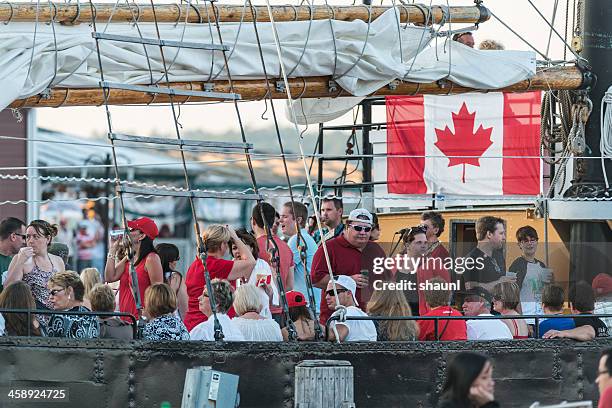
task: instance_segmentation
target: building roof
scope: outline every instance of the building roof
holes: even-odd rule
[[[85,137],[39,128],[36,136],[37,160],[38,166],[53,168],[40,169],[41,174],[50,175],[93,177],[105,177],[106,169],[102,164],[107,156],[113,153],[108,141],[104,139]],[[188,171],[193,180],[193,186],[198,188],[215,187],[251,187],[251,180],[244,154],[238,153],[199,153],[188,152],[186,156]],[[116,150],[122,179],[142,181],[156,179],[183,179],[183,169],[178,151],[151,149],[152,145],[140,146],[122,144]],[[263,156],[256,154],[251,157],[258,186],[288,186],[281,157]],[[307,183],[302,161],[293,156],[286,161],[292,185]],[[324,183],[332,183],[342,172],[345,162],[335,161],[325,161]],[[312,181],[316,183],[318,170],[315,162],[311,172]],[[357,170],[348,178],[357,181],[362,175]],[[348,168],[350,172],[357,162],[352,161]],[[110,177],[114,176],[114,169],[110,167]],[[307,158],[308,165],[311,159]]]
[[[53,167],[48,169],[41,169],[41,173],[65,175],[81,175],[85,174],[89,177],[102,177],[105,173],[105,168],[101,166],[108,155],[112,155],[112,150],[107,140],[84,137],[38,128],[36,138],[36,153],[38,166]],[[180,160],[171,156],[168,152],[145,148],[122,146],[117,148],[117,158],[120,169],[125,171],[125,176],[133,178],[145,177],[150,178],[167,178],[182,177],[183,169]],[[200,165],[190,165],[191,170],[201,171],[205,168]]]

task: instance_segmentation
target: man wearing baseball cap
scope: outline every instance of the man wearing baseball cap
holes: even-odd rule
[[[467,340],[485,340],[512,339],[513,337],[507,325],[501,319],[480,319],[476,320],[469,320],[466,322],[467,330]],[[463,310],[465,316],[493,316],[490,312],[493,300],[492,295],[484,288],[478,286],[464,292],[459,293],[464,295]]]
[[[346,316],[367,316],[367,314],[357,307],[359,304],[355,296],[356,288],[356,282],[350,276],[340,275],[335,277],[334,281],[329,281],[325,295],[326,304],[330,310],[336,310],[336,305],[341,305],[346,307]],[[377,341],[377,333],[374,323],[370,320],[348,320],[341,322],[333,320],[330,324],[330,329],[328,335],[329,340],[334,341],[338,340],[341,342],[364,341]]]
[[[359,208],[351,211],[346,223],[346,227],[341,235],[337,237],[324,242],[317,250],[314,256],[311,271],[311,278],[314,286],[324,289],[328,288],[329,272],[323,248],[325,244],[328,253],[332,270],[335,275],[343,275],[351,278],[356,286],[352,293],[363,309],[372,295],[374,281],[382,279],[382,275],[372,275],[374,259],[387,257],[384,250],[376,243],[369,240],[373,222],[372,214],[365,209]],[[328,306],[323,292],[320,304],[320,322],[324,325],[333,311]]]

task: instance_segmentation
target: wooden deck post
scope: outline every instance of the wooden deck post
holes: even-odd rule
[[[307,360],[301,362],[296,366],[295,373],[295,408],[355,408],[354,397],[354,386],[353,369],[349,361],[329,360]]]

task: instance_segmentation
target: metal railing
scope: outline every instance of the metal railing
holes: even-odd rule
[[[345,320],[353,320],[358,321],[362,320],[379,321],[385,321],[410,320],[408,321],[430,320],[434,320],[434,334],[436,341],[440,341],[439,330],[440,320],[446,321],[453,320],[497,320],[520,319],[518,320],[532,319],[535,321],[534,330],[534,338],[539,340],[539,324],[540,320],[564,318],[583,318],[588,317],[607,318],[612,317],[612,314],[581,314],[577,315],[557,314],[552,315],[503,315],[481,316],[346,316]],[[325,340],[328,340],[329,325],[333,321],[339,321],[339,316],[332,316],[326,322],[325,326],[326,330],[325,335]]]
[[[85,316],[108,317],[125,317],[130,319],[133,333],[133,338],[137,339],[138,330],[136,317],[130,313],[118,312],[95,312],[91,311],[87,312],[77,311],[67,311],[28,309],[12,309],[0,308],[0,313],[5,314],[27,314],[27,327],[28,325],[27,337],[31,337],[32,319],[32,315],[70,315]]]

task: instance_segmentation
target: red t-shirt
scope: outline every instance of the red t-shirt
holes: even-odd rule
[[[119,310],[122,312],[133,314],[137,319],[139,317],[134,297],[130,273],[130,265],[128,261],[125,265],[125,269],[120,278],[120,287]],[[145,269],[146,259],[140,262],[135,268],[136,275],[138,280],[138,289],[139,287],[141,305],[144,309],[144,294],[146,290],[151,284],[148,273]],[[125,320],[131,323],[131,319],[127,318],[121,318]]]
[[[612,408],[612,387],[607,387],[604,391],[600,397],[598,405],[598,408]]]
[[[467,340],[466,325],[465,320],[438,320],[438,335],[440,336],[440,340],[448,341],[453,340]],[[431,341],[436,340],[435,335],[435,320],[418,320],[419,330],[419,341]],[[448,306],[440,306],[431,310],[422,316],[463,316],[460,312]]]
[[[450,258],[449,252],[448,251],[444,246],[442,243],[439,243],[435,249],[431,252],[430,256],[436,258],[440,258],[444,261],[446,258]]]
[[[368,302],[374,289],[373,286],[374,281],[383,279],[383,275],[372,274],[374,258],[385,257],[385,253],[379,245],[370,241],[362,251],[351,245],[344,237],[344,234],[325,242],[327,248],[334,275],[345,275],[349,276],[359,274],[361,270],[365,269],[369,271],[369,284],[368,288],[357,288],[355,295],[359,303],[359,307],[365,311]],[[320,246],[315,253],[312,264],[311,273],[311,277],[313,284],[318,282],[329,274],[322,246]],[[321,291],[320,314],[320,322],[324,324],[332,313],[327,306],[325,290]]]
[[[203,291],[205,285],[204,270],[202,263],[199,258],[196,258],[189,268],[185,280],[188,297],[188,310],[184,318],[184,323],[189,332],[198,324],[207,320],[207,316],[202,313],[199,309],[199,298]],[[207,268],[211,279],[227,279],[233,267],[234,261],[229,261],[211,256],[207,256]]]
[[[287,290],[287,279],[291,267],[294,267],[293,253],[288,245],[278,237],[274,236],[273,238],[279,249],[280,267],[281,279],[286,292]],[[260,236],[257,240],[259,250],[258,257],[269,263],[274,273],[276,270],[274,266],[270,264],[270,253],[266,252],[267,236]],[[283,312],[282,307],[271,307],[270,309],[272,314],[279,314]]]
[[[416,273],[418,293],[419,309],[419,315],[423,315],[429,311],[429,308],[425,300],[424,291],[420,289],[420,285],[430,280],[434,277],[439,277],[446,281],[446,282],[450,282],[450,275],[448,271],[442,267],[441,269],[437,267],[440,266],[438,261],[433,262],[433,258],[430,258],[431,268],[418,268]],[[427,263],[424,265],[427,266]]]

